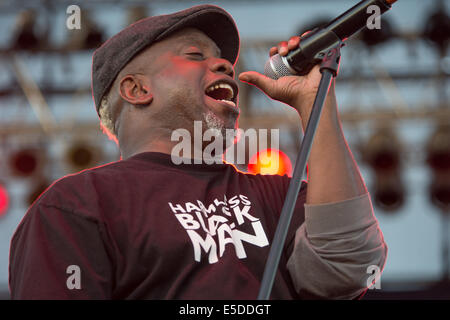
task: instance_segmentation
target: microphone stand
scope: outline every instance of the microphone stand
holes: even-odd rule
[[[271,247],[270,249],[257,299],[260,300],[269,300],[271,292],[286,237],[301,185],[302,179],[310,152],[315,134],[332,79],[337,76],[340,62],[340,48],[344,44],[340,42],[334,47],[333,47],[323,55],[323,59],[321,63],[320,71],[322,75],[321,79],[304,136],[297,158],[292,178],[289,185],[286,197]]]

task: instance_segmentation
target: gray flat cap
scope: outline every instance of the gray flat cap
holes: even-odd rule
[[[235,64],[238,56],[240,43],[239,34],[235,23],[230,14],[220,7],[212,5],[199,5],[188,9],[170,14],[150,17],[141,20],[129,26],[108,40],[94,52],[92,70],[92,93],[98,114],[102,98],[108,91],[118,74],[132,58],[145,48],[179,30],[189,27],[193,27],[202,31],[215,42],[222,52],[222,57]]]

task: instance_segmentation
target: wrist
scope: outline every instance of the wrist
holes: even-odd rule
[[[292,106],[297,109],[301,113],[305,112],[309,113],[313,105],[317,95],[318,87],[316,88],[308,90],[307,92],[303,92],[292,99],[293,103]],[[330,100],[334,100],[335,105],[336,104],[335,91],[335,80],[333,79],[330,85],[326,99],[326,103],[329,104]]]
[[[315,100],[315,93],[311,93],[309,94],[304,94],[295,98],[291,106],[295,109],[296,109],[300,116],[300,117],[304,118],[304,117],[308,118]]]
[[[320,127],[340,127],[339,123],[340,123],[336,99],[334,93],[330,91],[325,101],[322,111],[320,119]],[[310,97],[301,101],[296,102],[295,108],[299,114],[302,121],[303,129],[305,130],[310,117],[315,98],[315,94],[313,97]]]

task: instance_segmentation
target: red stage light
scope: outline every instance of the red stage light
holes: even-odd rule
[[[9,195],[7,190],[5,186],[1,184],[0,185],[0,217],[1,217],[6,214],[7,211],[9,207]]]
[[[292,173],[292,164],[289,158],[286,154],[279,150],[273,149],[267,149],[257,153],[251,157],[248,166],[248,172],[255,174],[267,174],[286,175],[290,176]]]
[[[23,177],[27,176],[31,176],[36,170],[38,168],[39,162],[37,154],[38,153],[33,150],[24,149],[19,151],[12,155],[10,159],[10,164],[12,168],[14,175]]]

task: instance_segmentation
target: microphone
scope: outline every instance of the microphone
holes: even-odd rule
[[[398,0],[363,0],[322,28],[317,28],[308,33],[300,38],[300,43],[298,48],[288,53],[286,56],[274,55],[267,61],[264,72],[266,76],[275,80],[284,76],[295,75],[302,76],[308,74],[315,65],[321,62],[328,50],[338,45],[343,46],[343,42],[366,26],[368,19],[374,13],[368,13],[369,6],[378,6],[380,15],[389,10],[391,5]]]

